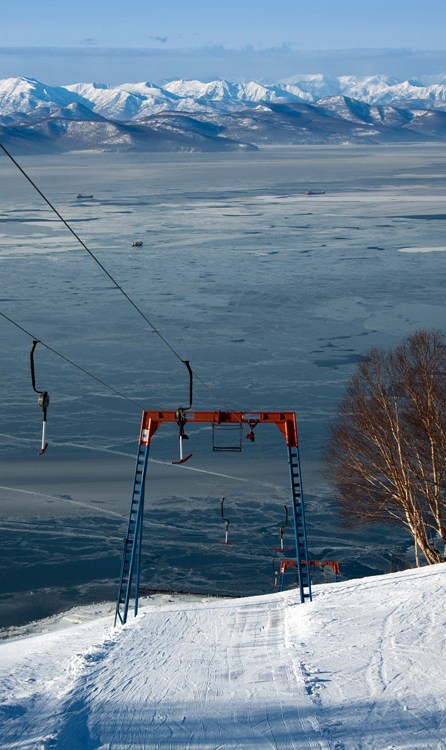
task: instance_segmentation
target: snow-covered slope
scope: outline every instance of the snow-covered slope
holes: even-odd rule
[[[157,597],[141,609],[139,617],[114,630],[111,612],[99,617],[99,608],[73,611],[64,618],[40,626],[43,633],[1,642],[0,649],[1,746],[3,750],[33,748],[37,750],[108,750],[179,749],[212,750],[308,750],[438,750],[446,748],[446,686],[444,677],[446,606],[445,598],[446,565],[317,587],[313,603],[298,605],[295,592],[234,600]]]

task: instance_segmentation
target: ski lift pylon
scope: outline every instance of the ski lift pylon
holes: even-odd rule
[[[255,425],[273,425],[278,428],[286,443],[290,481],[294,538],[296,554],[297,584],[301,603],[312,599],[311,580],[309,573],[307,541],[304,504],[302,489],[301,473],[296,415],[289,411],[264,411],[255,413],[239,411],[211,411],[196,410],[187,413],[187,423],[192,424],[223,424],[248,425],[252,431]],[[135,616],[138,611],[140,563],[141,557],[146,472],[148,467],[150,445],[153,437],[159,428],[166,423],[178,423],[178,410],[160,410],[143,410],[136,461],[136,465],[127,530],[124,542],[115,613],[115,625],[119,619],[122,624],[126,623],[130,601],[133,597]]]

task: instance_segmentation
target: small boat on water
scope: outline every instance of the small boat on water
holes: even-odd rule
[[[325,190],[307,190],[306,192],[305,190],[305,195],[310,196],[322,195],[325,194]]]
[[[134,240],[131,244],[132,247],[142,247],[143,245],[143,241],[141,240]]]
[[[78,193],[76,196],[77,199],[92,199],[95,197],[91,194],[84,194]]]

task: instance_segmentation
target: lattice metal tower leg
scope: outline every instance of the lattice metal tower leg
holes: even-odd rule
[[[124,542],[114,625],[119,619],[122,624],[126,623],[132,588],[133,578],[135,579],[134,592],[134,613],[137,614],[138,607],[140,562],[144,508],[144,488],[149,452],[149,445],[139,445],[137,455],[132,494],[127,530]]]
[[[288,458],[290,474],[294,530],[296,553],[296,562],[298,570],[298,581],[301,604],[307,599],[311,601],[312,597],[307,542],[305,519],[304,503],[302,489],[301,473],[299,451],[298,447],[288,446]]]

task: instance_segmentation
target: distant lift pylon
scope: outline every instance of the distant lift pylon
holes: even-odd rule
[[[291,493],[295,549],[295,558],[297,562],[298,586],[301,604],[312,598],[309,560],[308,555],[304,505],[302,490],[301,473],[296,416],[294,412],[260,412],[252,413],[237,411],[185,411],[183,416],[188,423],[208,423],[214,426],[236,424],[249,426],[247,437],[252,443],[254,439],[254,428],[262,424],[276,425],[284,437],[287,446]],[[127,530],[124,543],[115,615],[115,626],[118,619],[122,624],[126,624],[130,600],[133,594],[134,600],[134,615],[138,612],[139,587],[144,505],[144,493],[150,446],[152,438],[158,429],[165,423],[178,423],[178,410],[143,411]]]

